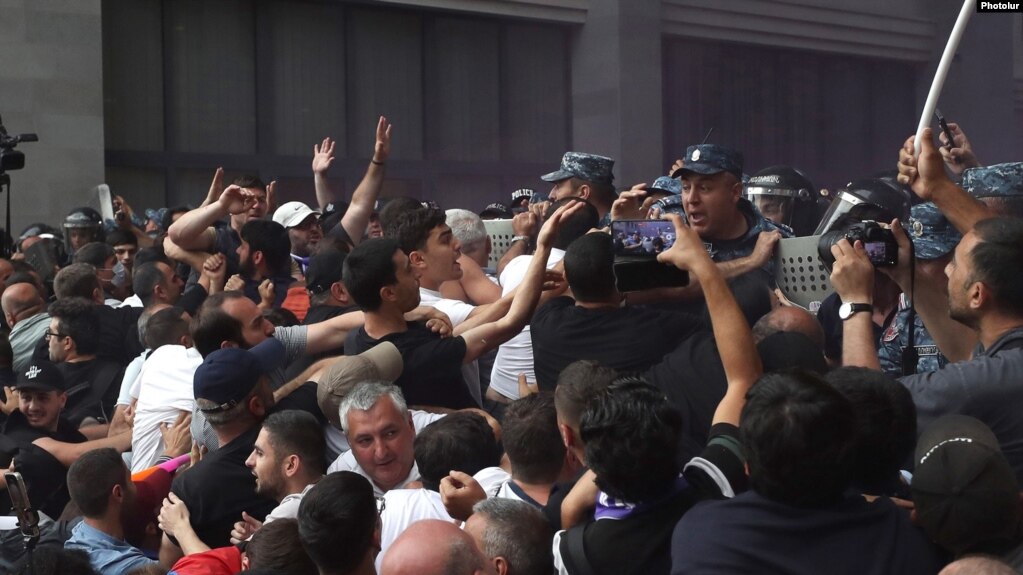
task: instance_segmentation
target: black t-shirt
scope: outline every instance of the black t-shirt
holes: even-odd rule
[[[208,454],[193,468],[174,478],[171,490],[186,503],[189,510],[191,523],[199,538],[212,548],[227,546],[231,530],[235,522],[240,521],[242,511],[261,520],[279,503],[255,494],[255,477],[244,463],[252,451],[261,426],[257,425],[229,443]],[[308,383],[299,387],[271,409],[270,413],[291,409],[303,410],[315,414],[322,424],[325,420],[317,405],[315,383]]]
[[[111,360],[98,358],[93,360],[72,363],[62,362],[55,364],[63,376],[69,400],[65,406],[65,414],[73,425],[79,426],[86,417],[93,417],[101,423],[109,423],[112,418],[125,368]]]
[[[369,337],[364,327],[360,328],[355,337],[355,350],[346,350],[349,355],[358,354],[373,347],[382,341],[389,341],[397,347],[402,356],[404,364],[402,374],[394,383],[401,388],[407,403],[411,406],[434,406],[455,409],[478,407],[463,378],[461,369],[466,351],[465,341],[460,337],[442,338],[424,325],[409,322],[407,331],[391,333],[378,340]]]
[[[32,444],[34,440],[47,437],[66,443],[80,443],[88,440],[72,424],[62,417],[58,421],[57,431],[52,433],[32,427],[20,410],[16,410],[8,418],[3,427],[3,432],[0,436],[0,467],[7,468],[13,459],[17,470],[22,474],[33,507],[56,519],[70,500],[66,484],[67,469],[55,457],[45,450]],[[11,499],[6,496],[0,497],[0,516],[11,511]]]
[[[714,413],[727,388],[727,381],[714,338],[710,333],[700,331],[684,339],[659,362],[644,373],[645,379],[664,392],[671,403],[680,411],[684,425],[680,445],[682,461],[688,460],[699,452],[707,441]]]
[[[124,367],[143,352],[144,348],[139,339],[137,327],[138,320],[144,308],[128,307],[114,308],[101,304],[96,304],[94,308],[98,317],[99,323],[97,332],[90,335],[97,339],[98,345],[97,356],[115,361]],[[42,337],[33,349],[33,361],[49,361],[48,342]]]
[[[553,390],[556,386],[558,375],[569,364],[582,359],[598,361],[601,365],[623,371],[643,371],[658,362],[682,340],[702,327],[702,320],[691,315],[639,307],[592,309],[580,307],[570,297],[558,297],[547,302],[537,310],[531,323],[531,332],[535,372],[540,390]]]
[[[837,504],[821,509],[801,509],[770,500],[752,490],[728,500],[703,502],[689,511],[678,524],[671,543],[672,573],[772,573],[813,574],[824,573],[865,575],[890,573],[932,575],[940,570],[942,562],[939,552],[927,539],[922,530],[912,524],[908,512],[898,508],[887,498],[882,497],[869,504],[860,494],[850,492]]]
[[[670,494],[655,501],[644,502],[630,509],[619,507],[616,514],[578,525],[562,534],[559,547],[561,558],[571,574],[584,572],[581,564],[587,561],[595,574],[668,574],[671,564],[671,546],[672,534],[679,519],[698,502],[706,498],[718,498],[745,488],[746,481],[743,455],[738,442],[738,428],[729,424],[719,424],[710,432],[711,438],[698,459],[691,460],[685,468],[685,479],[679,479]]]
[[[311,365],[320,360],[328,357],[344,355],[344,346],[311,355],[307,354],[300,356],[287,366],[285,373],[285,379],[289,381],[295,378]],[[317,305],[309,308],[302,325],[310,325],[331,319],[352,311],[357,311],[359,306],[343,306]]]
[[[823,328],[825,336],[825,357],[841,363],[842,354],[844,327],[844,321],[840,318],[838,313],[842,302],[836,292],[823,299],[817,313],[817,319]],[[873,331],[873,341],[875,349],[879,348],[881,338],[884,332],[894,319],[897,311],[897,307],[889,315],[882,326],[872,323]]]

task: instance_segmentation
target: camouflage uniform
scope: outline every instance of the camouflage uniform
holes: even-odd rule
[[[878,351],[881,370],[894,377],[909,375],[903,372],[902,356],[909,343],[910,331],[907,327],[912,316],[914,343],[918,356],[915,374],[936,371],[948,364],[948,360],[939,350],[919,315],[912,312],[910,299],[902,293],[896,316],[882,335]],[[960,241],[961,235],[948,221],[933,203],[928,202],[913,206],[906,230],[913,243],[916,258],[920,260],[934,260],[948,255]]]
[[[1023,192],[1023,162],[1015,162],[968,169],[963,173],[962,182],[962,188],[972,196],[976,198],[1022,196]]]

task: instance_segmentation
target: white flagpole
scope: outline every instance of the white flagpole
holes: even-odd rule
[[[941,92],[952,61],[968,22],[972,14],[976,3],[975,0],[964,0],[963,6],[948,41],[936,71],[923,111],[916,133],[915,144],[915,153],[919,155],[923,130],[930,125]]]

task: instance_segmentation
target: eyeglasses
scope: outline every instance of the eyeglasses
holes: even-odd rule
[[[375,498],[376,500],[376,505],[377,509],[378,517],[382,515],[383,512],[386,508],[386,501],[383,496],[379,496]]]
[[[66,334],[62,334],[54,332],[47,331],[45,332],[44,333],[44,337],[48,340],[54,337],[61,338],[63,338],[70,337]]]

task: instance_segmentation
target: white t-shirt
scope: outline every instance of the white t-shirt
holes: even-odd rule
[[[521,332],[499,347],[492,369],[490,387],[505,397],[513,400],[519,398],[518,385],[518,374],[525,373],[528,384],[536,384],[533,362],[533,354],[530,331],[528,323]],[[515,258],[507,264],[501,275],[502,297],[520,285],[524,278],[533,256],[523,255]],[[547,270],[552,268],[564,259],[565,250],[552,249],[547,262]]]
[[[138,398],[139,383],[138,381],[141,370],[149,350],[147,349],[131,361],[126,368],[123,376],[116,405],[123,406],[129,406],[133,400]]]
[[[193,376],[203,359],[197,350],[177,345],[165,345],[153,351],[143,365],[139,377],[139,392],[132,438],[132,474],[153,466],[164,448],[163,439],[158,426],[162,423],[174,423],[181,411],[192,412],[194,404]]]
[[[367,478],[373,487],[375,495],[381,496],[385,493],[373,480],[358,463],[351,450],[347,450],[338,457],[328,468],[328,474],[340,471],[351,471],[359,474]],[[414,430],[417,435],[428,425],[444,417],[446,414],[437,414],[416,410],[409,410],[412,418]],[[414,462],[409,474],[396,489],[400,489],[408,484],[420,480],[420,475],[417,466]]]
[[[421,489],[393,489],[384,494],[385,507],[381,515],[381,550],[376,559],[377,572],[379,573],[382,559],[389,547],[402,532],[415,522],[428,519],[438,519],[451,522],[456,521],[446,511],[439,492]],[[498,468],[486,468],[473,476],[486,489],[493,489],[493,470]]]
[[[476,307],[463,301],[444,298],[439,292],[420,287],[420,305],[435,308],[449,316],[453,329],[464,322]],[[461,369],[465,383],[478,406],[482,406],[482,393],[479,375],[479,368],[477,360],[467,364],[463,364]]]
[[[265,518],[263,526],[277,519],[296,518],[302,498],[317,484],[313,483],[308,485],[300,492],[287,495],[281,501]]]

